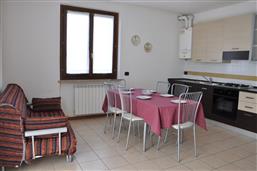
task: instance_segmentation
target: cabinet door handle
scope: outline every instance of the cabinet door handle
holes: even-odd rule
[[[250,99],[255,99],[252,97],[247,97],[249,96],[245,97],[245,98]]]
[[[246,107],[244,108],[253,109],[253,107],[248,106],[244,106]]]
[[[249,117],[253,117],[253,115],[245,113],[243,113],[243,115]]]
[[[239,50],[239,48],[232,48],[232,50]]]
[[[200,88],[203,90],[207,90],[207,88]]]

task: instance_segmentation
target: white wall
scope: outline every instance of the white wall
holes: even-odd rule
[[[30,1],[25,2],[15,1],[14,2],[4,1],[4,14],[3,18],[4,28],[3,69],[3,77],[4,85],[11,82],[15,82],[21,85],[24,89],[29,98],[34,97],[41,97],[58,96],[60,93],[63,98],[63,106],[66,113],[72,113],[73,109],[73,84],[61,84],[61,90],[58,83],[59,77],[59,13],[60,1],[51,2],[47,1]],[[119,77],[126,79],[129,87],[141,87],[152,88],[157,80],[166,80],[170,77],[181,77],[183,74],[183,62],[177,59],[178,39],[178,24],[176,15],[168,12],[140,7],[110,3],[77,1],[74,5],[84,7],[94,8],[119,12],[120,16],[120,24]],[[141,44],[137,47],[132,46],[130,39],[133,34],[139,34],[141,37]],[[152,43],[153,49],[151,53],[145,53],[143,49],[143,44],[148,41]],[[129,70],[130,76],[124,78],[123,73]],[[71,4],[66,1],[65,4]]]
[[[186,63],[185,61],[185,70],[194,71],[210,72],[219,73],[235,74],[244,75],[257,75],[257,62],[249,61],[233,61],[229,64],[217,64],[199,63],[195,63],[191,61],[187,61]],[[212,10],[205,12],[195,14],[195,23],[200,22],[219,19],[231,16],[235,16],[243,14],[252,13],[257,13],[257,6],[256,2],[251,1],[247,1],[247,2],[242,3],[224,7],[217,9]],[[249,84],[257,85],[257,83],[256,82],[248,81],[230,80],[226,79],[217,79],[217,78],[213,80],[220,81],[225,81]],[[191,78],[195,78],[197,77],[191,76],[184,76],[187,77]],[[202,77],[198,77],[196,78],[200,78]]]

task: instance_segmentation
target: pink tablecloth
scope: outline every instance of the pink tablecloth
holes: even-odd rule
[[[177,116],[178,104],[172,103],[169,101],[172,99],[178,99],[178,97],[169,98],[160,96],[156,93],[152,95],[152,99],[148,100],[141,100],[136,98],[136,96],[141,95],[141,91],[140,89],[136,89],[133,93],[132,100],[133,109],[133,114],[143,118],[146,123],[151,126],[151,131],[156,134],[159,135],[161,134],[161,129],[168,128],[172,125],[177,123]],[[200,104],[197,115],[196,120],[197,125],[201,127],[202,128],[207,130],[205,118],[203,108],[201,104]],[[102,108],[102,109],[106,113],[108,106],[107,98],[105,98]],[[114,92],[117,97],[116,99],[119,99],[116,106],[120,107],[120,101],[119,97],[118,92]]]

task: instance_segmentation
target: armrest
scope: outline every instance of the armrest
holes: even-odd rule
[[[47,129],[56,128],[66,127],[68,122],[68,118],[64,116],[56,116],[52,117],[30,117],[25,119],[25,129],[26,131],[37,130]]]
[[[25,131],[25,137],[39,136],[53,134],[57,134],[67,132],[67,127],[62,127],[60,128],[45,129],[41,130],[27,131]]]

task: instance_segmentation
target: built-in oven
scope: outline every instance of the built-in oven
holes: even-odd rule
[[[235,121],[237,117],[237,113],[238,101],[239,91],[234,89],[226,88],[220,88],[216,87],[218,88],[214,88],[213,100],[213,104],[212,113],[214,114],[232,121]]]

